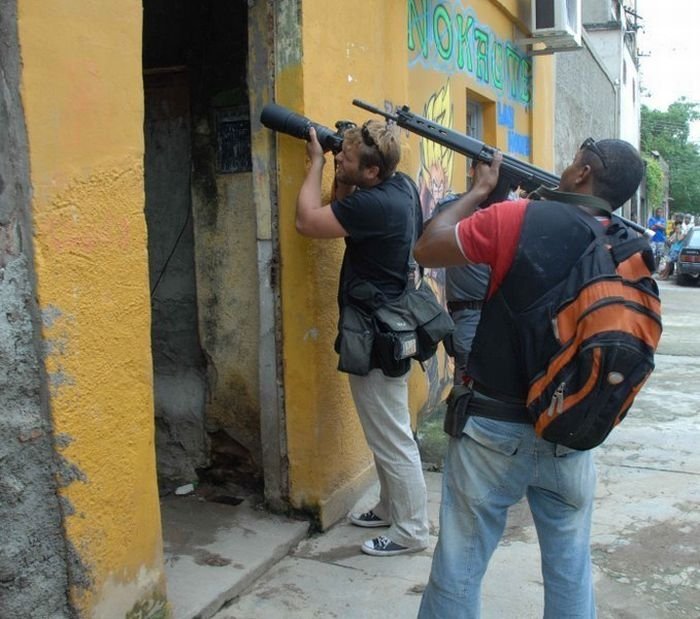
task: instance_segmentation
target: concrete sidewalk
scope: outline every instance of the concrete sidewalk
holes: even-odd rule
[[[382,529],[366,530],[343,521],[325,533],[303,541],[291,554],[277,564],[243,595],[216,615],[214,619],[313,618],[376,619],[415,617],[430,569],[436,538],[442,474],[428,471],[426,477],[429,493],[429,516],[431,523],[430,547],[423,552],[393,557],[371,557],[360,552],[360,545],[365,539],[377,535]],[[484,605],[489,610],[483,617],[534,617],[541,613],[538,562],[530,559],[532,541],[527,531],[528,512],[522,503],[512,510],[504,542],[494,558],[483,593]],[[377,499],[376,485],[358,505],[358,509],[371,507]],[[508,582],[508,596],[503,595],[503,582]],[[517,583],[509,577],[515,570],[518,574]]]
[[[592,546],[599,618],[604,619],[674,619],[700,616],[700,509],[700,454],[696,446],[700,443],[700,392],[671,408],[668,404],[678,393],[678,368],[674,360],[660,355],[654,380],[625,424],[616,430],[597,452],[598,484],[592,536]],[[215,619],[321,618],[366,619],[415,617],[429,572],[438,526],[441,473],[427,472],[431,534],[429,549],[416,554],[382,558],[363,555],[358,546],[377,531],[358,528],[344,521],[322,534],[306,539],[228,606],[215,615]],[[487,571],[482,594],[483,619],[534,619],[543,615],[543,591],[536,534],[526,502],[511,508],[507,529]],[[685,359],[686,376],[700,377],[700,361]],[[357,507],[371,507],[376,499],[375,487]]]
[[[700,290],[667,285],[662,286],[665,332],[657,357],[657,368],[626,419],[596,451],[598,483],[593,525],[592,545],[599,619],[674,619],[700,616],[700,449]],[[214,619],[338,618],[357,619],[415,617],[429,573],[438,527],[441,473],[427,472],[431,533],[430,548],[416,554],[383,558],[362,555],[359,544],[379,531],[358,528],[344,521],[322,534],[305,537],[305,524],[258,513],[253,518],[239,517],[232,528],[230,512],[220,512],[201,541],[204,551],[220,556],[222,561],[236,557],[226,565],[209,567],[227,592],[216,597],[216,603],[202,604],[199,616],[181,612],[197,596],[213,599],[207,582],[182,567],[197,567],[196,557],[179,557],[166,532],[169,598],[175,602],[175,619],[212,616],[212,609],[230,599]],[[526,503],[520,503],[511,510],[506,532],[492,560],[484,582],[482,598],[483,619],[533,619],[542,616],[542,585],[537,538]],[[358,508],[372,507],[377,495],[376,486],[358,503]],[[217,506],[221,509],[236,510],[240,507]]]

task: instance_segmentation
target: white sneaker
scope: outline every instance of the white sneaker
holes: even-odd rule
[[[378,536],[380,537],[365,541],[361,547],[363,553],[375,556],[391,556],[409,553],[418,552],[425,549],[428,546],[418,547],[405,547],[394,542],[386,536]]]

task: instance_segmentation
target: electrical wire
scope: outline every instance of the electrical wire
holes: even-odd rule
[[[185,221],[171,250],[160,272],[156,281],[151,290],[151,300],[153,297],[155,292],[165,273],[169,263],[188,225],[191,214],[191,206],[187,208],[187,213]]]

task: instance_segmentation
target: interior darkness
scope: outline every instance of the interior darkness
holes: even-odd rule
[[[152,341],[158,472],[159,486],[164,494],[183,484],[195,481],[223,484],[232,480],[243,485],[259,487],[263,476],[236,437],[219,429],[207,433],[206,414],[207,392],[207,360],[199,339],[195,269],[196,252],[192,212],[192,195],[204,196],[197,206],[198,217],[215,223],[218,204],[215,175],[224,172],[250,170],[249,136],[229,131],[229,143],[221,127],[222,110],[236,110],[237,127],[247,127],[248,97],[246,78],[247,54],[247,5],[246,1],[218,0],[195,2],[191,0],[143,0],[143,55],[145,106],[144,130],[146,150],[144,161],[150,285],[152,293]]]

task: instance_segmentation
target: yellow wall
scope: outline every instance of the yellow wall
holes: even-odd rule
[[[347,387],[347,378],[336,371],[337,358],[333,350],[337,319],[336,290],[344,242],[303,239],[294,230],[295,198],[304,175],[305,148],[303,142],[280,134],[278,142],[280,237],[282,253],[282,295],[284,322],[284,367],[285,397],[292,503],[298,507],[322,507],[321,522],[330,522],[341,514],[348,496],[361,484],[371,462]],[[301,0],[301,52],[277,57],[276,101],[330,128],[338,118],[361,122],[371,116],[350,103],[357,97],[382,108],[408,104],[414,112],[423,115],[427,100],[450,82],[456,130],[465,131],[467,90],[482,101],[491,104],[495,120],[498,101],[512,105],[512,114],[506,109],[503,118],[512,118],[512,127],[500,124],[484,137],[507,152],[511,129],[533,146],[529,158],[542,166],[551,142],[531,136],[540,102],[514,101],[465,70],[460,72],[439,62],[415,63],[407,44],[408,11],[412,8],[428,11],[430,28],[437,3],[429,0],[358,0],[352,3],[330,3],[325,0]],[[527,53],[512,42],[520,10],[514,1],[474,0],[468,13],[498,41],[513,43],[522,57]],[[440,400],[450,380],[451,367],[443,355],[435,360],[429,378],[416,367],[409,382],[413,411]],[[418,136],[402,134],[404,148],[401,169],[418,181],[421,174],[421,146]],[[466,164],[464,158],[454,154],[452,190],[464,191]],[[442,2],[451,18],[468,15],[460,2]],[[329,155],[325,171],[326,189],[330,184],[333,168]],[[294,36],[283,43],[287,51],[295,45]],[[539,96],[551,96],[542,89]]]
[[[64,513],[67,538],[83,567],[71,573],[73,600],[83,616],[116,617],[144,608],[156,610],[164,605],[161,535],[155,470],[149,302],[143,179],[143,98],[141,68],[141,0],[114,3],[66,1],[18,0],[19,39],[23,66],[22,91],[29,140],[38,294],[44,318],[43,337],[50,383],[50,404],[60,455],[74,471],[60,492],[68,507]],[[77,584],[81,576],[91,581],[84,589]]]
[[[294,229],[295,198],[304,174],[305,147],[303,142],[281,135],[278,143],[280,235],[283,268],[282,287],[284,341],[285,403],[292,503],[299,507],[322,507],[321,520],[327,524],[344,513],[347,489],[360,485],[371,462],[350,396],[346,375],[336,372],[337,358],[333,349],[338,314],[336,299],[338,277],[344,245],[343,240],[321,241],[301,238]],[[324,0],[305,0],[302,4],[302,59],[282,67],[277,76],[275,100],[331,128],[339,118],[363,122],[370,116],[350,103],[354,97],[380,104],[388,96],[405,100],[407,84],[402,3],[365,0],[353,3],[329,3]],[[329,154],[325,172],[328,184],[332,178],[332,162]]]

